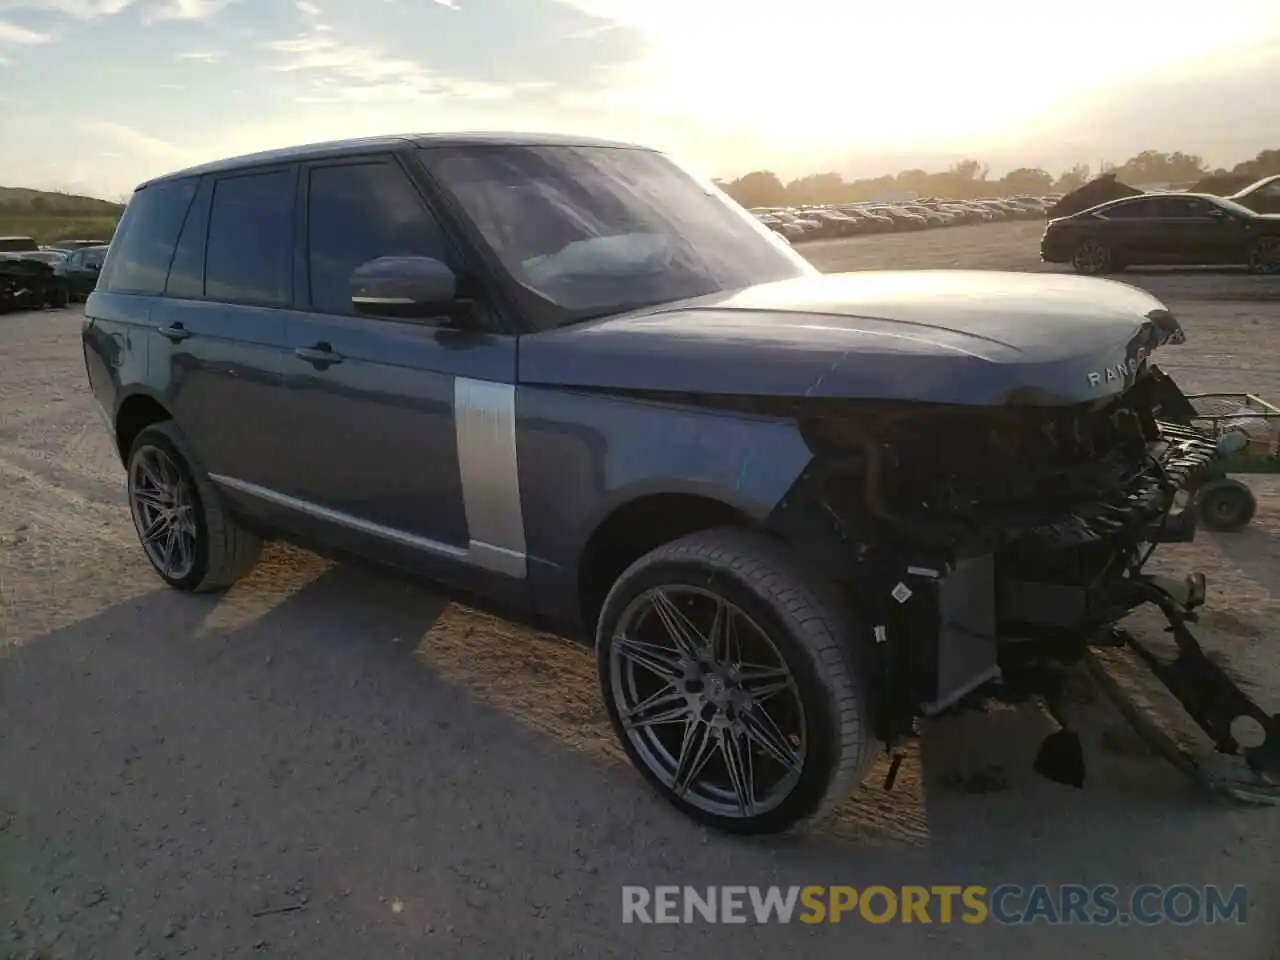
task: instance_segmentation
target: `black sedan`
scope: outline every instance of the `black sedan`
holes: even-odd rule
[[[78,249],[65,256],[55,267],[55,272],[65,281],[71,302],[84,301],[94,290],[108,247],[103,245]]]
[[[1110,201],[1048,222],[1041,244],[1041,259],[1048,263],[1070,263],[1076,272],[1094,276],[1122,270],[1128,266],[1167,265],[1222,265],[1247,266],[1253,274],[1280,274],[1280,216],[1260,214],[1228,199],[1206,194],[1145,194]]]

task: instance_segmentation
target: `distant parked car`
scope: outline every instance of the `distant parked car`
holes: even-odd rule
[[[92,247],[105,246],[109,245],[109,240],[91,239],[66,239],[54,241],[48,245],[50,248],[71,251]]]
[[[1229,197],[1234,202],[1260,213],[1271,214],[1280,214],[1280,174],[1261,179]]]
[[[70,302],[82,302],[94,291],[108,248],[104,245],[78,249],[71,252],[54,267],[55,273],[59,275],[66,281]]]
[[[1070,263],[1077,273],[1095,275],[1118,271],[1128,266],[1161,265],[1242,265],[1259,274],[1280,274],[1280,215],[1260,214],[1228,199],[1207,194],[1148,194],[1111,201],[1066,217],[1050,220],[1041,241],[1041,258],[1049,263]]]
[[[5,236],[0,238],[0,253],[21,253],[38,251],[40,247],[32,237],[26,236]]]

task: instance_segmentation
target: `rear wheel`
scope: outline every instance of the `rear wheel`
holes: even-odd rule
[[[864,779],[879,748],[869,726],[866,692],[856,653],[858,638],[845,607],[780,544],[745,530],[714,530],[695,534],[658,548],[634,563],[612,587],[601,614],[596,639],[600,684],[613,727],[631,761],[664,798],[698,822],[734,833],[775,833],[830,810]]]
[[[163,422],[144,428],[133,442],[127,461],[128,497],[135,528],[147,559],[165,582],[178,590],[201,592],[225,588],[248,573],[257,562],[262,541],[242,528],[228,513],[217,490],[187,452],[182,437],[173,422]]]
[[[1246,526],[1256,513],[1256,500],[1250,488],[1238,480],[1224,478],[1207,484],[1200,490],[1197,501],[1201,521],[1207,529],[1222,532],[1235,532]]]
[[[1072,266],[1078,274],[1095,276],[1109,272],[1112,268],[1112,255],[1110,249],[1098,240],[1092,239],[1086,239],[1078,245],[1072,257]]]
[[[1250,249],[1248,257],[1248,267],[1251,273],[1266,275],[1273,274],[1280,274],[1280,237],[1264,237],[1255,242]]]

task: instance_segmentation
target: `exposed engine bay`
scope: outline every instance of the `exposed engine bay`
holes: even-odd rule
[[[1036,768],[1053,779],[1079,786],[1084,782],[1083,756],[1063,704],[1064,669],[1082,660],[1093,645],[1129,645],[1183,705],[1221,753],[1243,755],[1251,772],[1280,793],[1280,717],[1267,716],[1201,649],[1187,627],[1205,598],[1205,578],[1197,572],[1177,584],[1143,572],[1157,543],[1192,540],[1197,529],[1193,493],[1217,454],[1214,442],[1185,423],[1188,402],[1171,379],[1153,364],[1143,362],[1128,390],[1098,401],[1071,406],[1011,405],[993,408],[844,401],[796,401],[792,410],[815,457],[809,469],[775,513],[773,524],[789,538],[830,549],[823,559],[849,588],[859,613],[871,619],[876,733],[889,744],[912,733],[916,719],[994,698],[1011,702],[1038,697],[1063,728],[1045,741]],[[1166,665],[1115,624],[1131,611],[1150,602],[1167,618],[1180,654]],[[1262,742],[1243,747],[1234,737],[1241,717],[1263,730]]]

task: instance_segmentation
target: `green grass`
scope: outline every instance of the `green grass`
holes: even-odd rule
[[[110,240],[119,217],[108,215],[76,215],[58,216],[46,214],[23,213],[19,214],[0,214],[0,236],[30,236],[39,243],[47,243],[63,239],[95,239]]]

